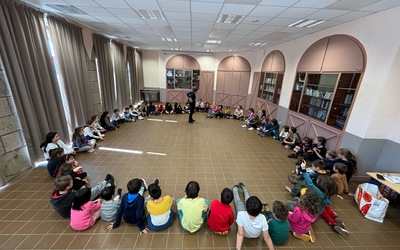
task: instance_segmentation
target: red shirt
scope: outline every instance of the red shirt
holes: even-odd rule
[[[230,229],[230,225],[234,222],[234,214],[232,209],[230,205],[224,204],[223,204],[218,200],[213,200],[210,206],[210,214],[208,218],[208,225],[211,230],[215,232],[222,232],[227,231]]]

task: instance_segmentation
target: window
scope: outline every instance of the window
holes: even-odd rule
[[[168,69],[166,70],[167,82],[167,89],[190,89],[194,87],[195,87],[199,88],[200,78],[200,70],[196,70],[174,69]]]
[[[295,83],[289,108],[290,110],[304,114],[312,118],[323,122],[338,129],[343,129],[344,125],[346,121],[361,74],[359,73],[329,73],[324,74],[304,73],[298,73],[297,78]]]

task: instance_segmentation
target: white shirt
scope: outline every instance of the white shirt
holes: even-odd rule
[[[267,231],[268,231],[268,224],[265,216],[261,214],[254,218],[254,220],[250,219],[250,215],[245,211],[239,211],[237,215],[236,222],[239,226],[243,226],[244,228],[244,237],[249,238],[256,238],[260,236],[262,232]]]
[[[59,147],[64,149],[64,154],[69,154],[73,152],[74,152],[73,148],[67,146],[63,141],[59,140],[58,140],[56,144],[54,143],[48,143],[46,147],[46,152],[44,152],[44,157],[45,159],[49,159],[49,151],[56,148],[60,148]]]
[[[235,109],[235,110],[234,114],[238,117],[244,116],[243,115],[243,110],[241,109]]]
[[[84,128],[84,135],[85,137],[88,136],[92,138],[100,139],[98,138],[101,138],[97,135],[93,134],[93,132],[91,128],[87,126],[87,127]]]

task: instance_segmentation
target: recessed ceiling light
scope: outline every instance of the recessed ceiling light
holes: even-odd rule
[[[207,40],[206,43],[217,44],[219,44],[223,41],[219,40]]]
[[[204,52],[212,52],[212,50],[206,49],[208,50],[204,50]]]
[[[171,48],[171,50],[178,51],[182,51],[182,49],[180,48]]]
[[[217,20],[215,21],[218,23],[224,23],[229,24],[233,23],[237,24],[241,22],[244,18],[245,16],[240,15],[226,14],[220,14]]]
[[[83,15],[87,15],[87,13],[83,11],[72,5],[58,5],[46,4],[46,6],[47,6],[54,9],[58,11],[66,14]]]
[[[288,25],[288,27],[293,27],[302,28],[304,27],[309,28],[320,24],[326,21],[326,20],[307,19],[306,19],[301,19],[293,23]]]
[[[267,44],[266,42],[261,43],[263,42],[253,42],[248,45],[253,46],[263,46]]]
[[[148,10],[134,9],[134,10],[137,15],[143,19],[149,19],[154,20],[161,19],[165,20],[166,19],[162,11],[160,10]]]

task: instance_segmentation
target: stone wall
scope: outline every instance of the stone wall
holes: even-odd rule
[[[17,176],[28,169],[32,167],[29,156],[28,150],[15,106],[11,91],[8,84],[5,72],[0,61],[0,187],[8,181]]]

